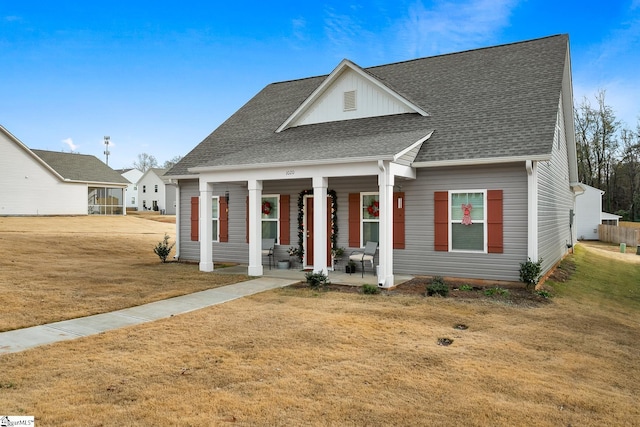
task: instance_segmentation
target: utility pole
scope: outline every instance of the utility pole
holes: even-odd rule
[[[108,167],[108,161],[110,153],[109,148],[110,141],[110,137],[108,136],[104,136],[104,139],[105,149],[104,153],[106,157],[106,164]]]

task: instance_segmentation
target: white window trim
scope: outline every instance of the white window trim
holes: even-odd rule
[[[220,240],[220,209],[219,196],[212,196],[212,206],[217,205],[217,212],[218,214],[216,218],[213,217],[213,211],[212,214],[212,223],[215,219],[216,223],[216,227],[215,228],[217,239],[213,239],[213,235],[212,238],[212,242],[219,242]],[[212,226],[212,232],[213,230],[213,224]]]
[[[448,245],[449,252],[464,253],[488,253],[488,236],[487,217],[488,213],[487,200],[487,189],[470,189],[468,190],[449,190],[448,195]],[[452,234],[452,223],[461,223],[461,220],[453,220],[451,215],[452,211],[452,195],[461,193],[483,193],[484,217],[482,220],[483,226],[483,250],[453,249]],[[474,224],[480,222],[480,220],[474,220]]]
[[[364,222],[373,223],[378,223],[378,227],[380,227],[380,223],[379,219],[365,219],[363,214],[364,202],[364,197],[367,196],[374,195],[378,196],[378,203],[379,201],[379,192],[360,192],[360,204],[359,208],[360,214],[360,247],[363,248],[365,247],[365,242],[363,241],[364,237]],[[378,228],[378,233],[381,231]]]
[[[277,245],[280,245],[280,227],[281,205],[280,194],[264,194],[261,196],[260,207],[261,205],[260,224],[262,230],[262,221],[272,222],[276,221],[276,235],[275,239]],[[262,203],[265,198],[277,198],[277,205],[278,213],[277,218],[271,219],[268,218],[266,219],[262,217]]]

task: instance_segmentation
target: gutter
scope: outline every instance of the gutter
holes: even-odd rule
[[[415,162],[411,165],[416,168],[440,167],[449,166],[459,166],[480,165],[484,165],[500,163],[511,163],[531,161],[547,161],[551,160],[551,155],[539,155],[537,156],[520,156],[498,157],[488,158],[466,159],[441,160],[437,161],[431,161]]]

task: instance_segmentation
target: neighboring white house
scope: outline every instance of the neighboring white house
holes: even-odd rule
[[[112,215],[125,215],[123,195],[128,181],[94,156],[30,149],[2,126],[0,126],[0,177],[3,183],[0,187],[0,215],[85,215],[89,214]]]
[[[172,215],[176,213],[176,187],[164,175],[167,169],[157,168],[150,168],[145,172],[137,182],[138,200],[138,210],[151,210]]]
[[[143,172],[134,168],[129,169],[121,169],[116,171],[131,183],[126,188],[125,194],[126,208],[129,209],[139,210],[138,203],[138,196],[137,183],[143,175]]]
[[[584,193],[576,197],[575,225],[576,229],[576,234],[579,240],[599,240],[598,229],[598,225],[602,224],[609,225],[618,225],[620,216],[602,211],[602,197],[605,193],[604,191],[584,184],[581,186],[585,188]]]

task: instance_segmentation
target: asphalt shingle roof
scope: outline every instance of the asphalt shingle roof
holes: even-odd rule
[[[88,155],[32,149],[31,151],[46,163],[65,179],[76,181],[101,183],[120,184],[129,184],[129,181],[94,156]]]
[[[207,137],[170,170],[166,175],[189,175],[189,168],[201,166],[233,166],[301,161],[341,159],[350,157],[383,156],[396,153],[433,131],[433,135],[423,144],[415,162],[546,155],[551,152],[568,46],[568,35],[559,35],[534,40],[366,68],[366,72],[428,112],[428,117],[417,114],[403,114],[292,127],[279,133],[274,132],[328,76],[322,76],[270,84],[261,91]]]

